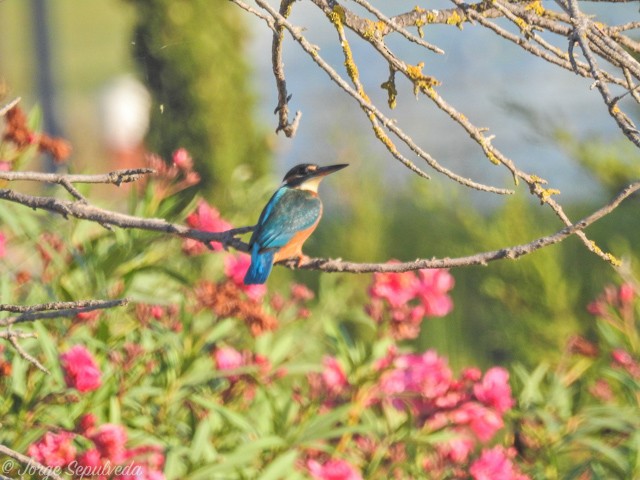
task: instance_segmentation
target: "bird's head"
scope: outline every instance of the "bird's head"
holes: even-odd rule
[[[329,174],[335,172],[348,166],[348,164],[339,164],[321,167],[315,164],[299,164],[288,171],[283,180],[284,184],[289,187],[303,190],[307,190],[318,193],[317,192],[319,184],[324,177]]]

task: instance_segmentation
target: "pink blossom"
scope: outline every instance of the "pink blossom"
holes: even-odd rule
[[[78,431],[85,436],[89,436],[94,431],[97,420],[96,416],[92,413],[88,413],[83,415],[79,420],[77,424],[76,431]]]
[[[415,297],[418,286],[418,280],[413,272],[407,272],[401,273],[392,272],[388,273],[374,273],[373,282],[369,292],[374,299],[376,298],[386,300],[391,307],[400,307],[404,305]]]
[[[469,427],[480,441],[485,442],[489,441],[499,430],[503,428],[504,424],[502,417],[495,411],[475,402],[467,402],[451,413],[451,418],[453,422],[459,425],[468,425]]]
[[[173,152],[172,159],[174,165],[182,170],[190,171],[193,167],[193,161],[188,151],[184,148],[179,148]]]
[[[626,368],[634,363],[632,356],[625,350],[621,348],[617,348],[612,351],[611,355],[615,363]]]
[[[91,354],[84,346],[76,345],[66,352],[60,355],[61,364],[64,371],[65,381],[68,387],[76,389],[81,392],[93,391],[100,387],[101,383],[101,372],[94,358]]]
[[[38,441],[30,445],[28,449],[28,455],[38,462],[50,467],[64,467],[74,460],[76,453],[76,449],[72,442],[75,435],[72,432],[62,431],[58,433],[48,432]]]
[[[338,361],[333,357],[325,356],[322,361],[324,368],[321,376],[326,387],[331,393],[336,394],[340,393],[348,384],[347,378],[345,373]]]
[[[315,295],[313,291],[303,284],[295,283],[291,287],[290,292],[291,290],[291,296],[294,300],[301,301],[307,301],[313,299]]]
[[[251,256],[244,254],[237,255],[228,255],[224,257],[225,269],[225,274],[234,284],[242,289],[250,299],[257,301],[261,300],[267,292],[267,288],[265,284],[249,285],[245,285],[243,280],[251,262]]]
[[[127,441],[127,434],[125,430],[122,426],[114,424],[102,424],[90,437],[102,458],[108,459],[111,462],[117,464],[121,462],[125,459],[125,445]]]
[[[511,390],[509,384],[509,374],[504,368],[498,367],[493,367],[486,372],[481,383],[474,384],[473,391],[475,396],[479,401],[485,405],[493,408],[500,413],[504,413],[513,406],[514,401],[511,395]]]
[[[622,305],[629,304],[632,302],[635,294],[634,287],[631,283],[626,283],[621,285],[619,289],[618,294],[619,300]]]
[[[4,233],[0,232],[0,258],[4,258],[6,255],[6,237]]]
[[[212,232],[220,232],[228,230],[233,226],[228,222],[220,217],[220,213],[213,207],[207,204],[204,200],[200,200],[195,212],[191,214],[187,217],[186,222],[191,228]],[[189,255],[194,255],[204,253],[207,249],[201,242],[191,239],[185,239],[183,243],[183,251]],[[223,249],[222,245],[218,242],[211,241],[210,245],[213,250],[220,251]]]
[[[423,269],[418,272],[419,280],[417,283],[416,292],[425,310],[425,315],[435,317],[441,317],[447,315],[453,308],[453,304],[452,300],[446,293],[453,288],[455,282],[453,277],[447,270],[441,269]]]
[[[79,466],[84,467],[92,468],[99,467],[102,463],[102,458],[99,451],[94,448],[92,448],[77,456],[76,460]]]
[[[234,370],[243,366],[245,362],[243,354],[231,347],[220,347],[215,350],[214,355],[217,368],[223,371],[230,370]]]
[[[164,314],[164,308],[158,305],[152,305],[150,309],[150,313],[153,318],[157,320],[161,319],[162,318]]]
[[[521,473],[511,461],[512,452],[505,451],[503,447],[497,446],[491,449],[484,449],[479,458],[473,462],[469,470],[471,475],[474,480],[529,480],[528,476]]]
[[[433,406],[434,400],[443,395],[449,390],[452,379],[452,374],[445,359],[438,356],[435,351],[430,350],[422,354],[408,354],[398,356],[393,362],[393,369],[382,376],[380,386],[382,392],[393,399],[392,404],[398,409],[403,409],[408,400],[416,414]]]
[[[603,316],[606,312],[607,310],[606,305],[603,301],[599,300],[594,300],[596,301],[590,302],[587,306],[587,310],[591,315],[598,316]]]
[[[437,450],[442,457],[454,463],[459,464],[466,462],[467,459],[475,446],[475,440],[468,435],[461,431],[459,431],[455,436],[437,445]]]
[[[307,463],[308,470],[312,477],[317,480],[362,480],[362,476],[354,467],[344,460],[335,459],[331,459],[322,464],[315,460],[309,460]]]

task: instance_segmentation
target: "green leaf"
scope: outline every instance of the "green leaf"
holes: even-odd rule
[[[258,479],[259,480],[267,480],[290,479],[292,474],[295,469],[295,463],[299,456],[299,452],[294,449],[284,453],[279,456],[264,469]]]

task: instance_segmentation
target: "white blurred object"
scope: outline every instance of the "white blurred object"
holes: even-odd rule
[[[102,90],[99,97],[99,108],[101,127],[101,135],[106,147],[113,152],[125,152],[135,150],[139,148],[149,127],[149,120],[151,104],[151,97],[144,85],[130,75],[123,75],[109,82]]]

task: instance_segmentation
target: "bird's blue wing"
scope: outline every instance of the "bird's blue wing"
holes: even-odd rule
[[[261,214],[257,228],[254,232],[250,243],[259,245],[261,250],[273,249],[282,247],[288,243],[295,233],[308,229],[318,220],[322,211],[322,205],[320,199],[310,192],[285,187],[281,187],[273,196]]]

